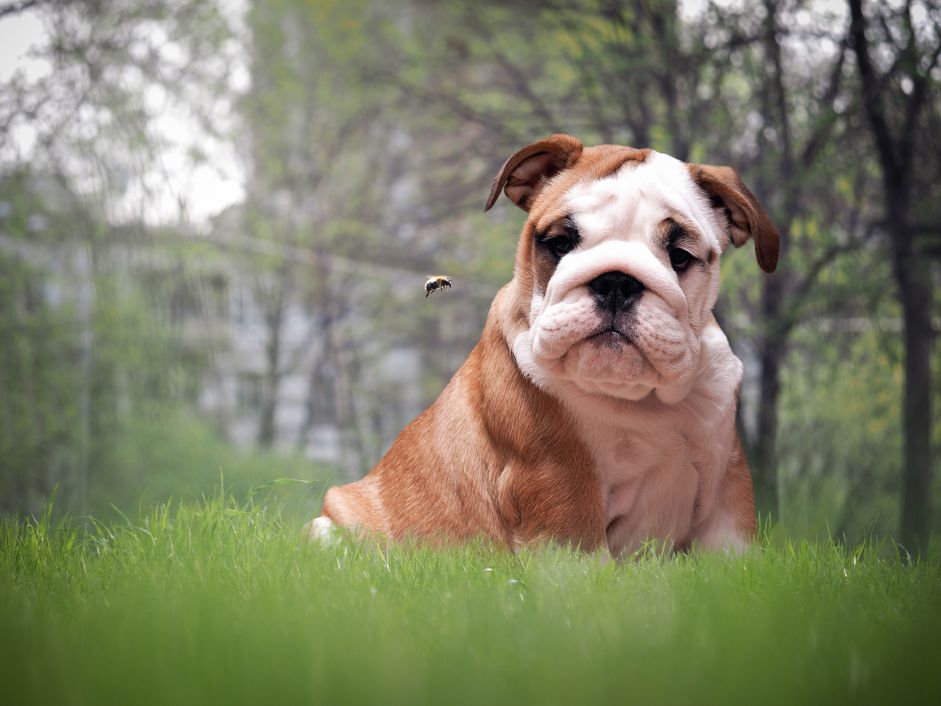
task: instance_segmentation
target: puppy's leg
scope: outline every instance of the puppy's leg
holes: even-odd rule
[[[336,540],[338,531],[337,527],[333,521],[328,517],[322,515],[307,523],[304,527],[305,534],[310,541],[324,545],[330,545]]]
[[[324,498],[321,516],[316,518],[305,526],[309,539],[330,544],[335,540],[341,528],[346,528],[361,536],[381,536],[386,534],[386,524],[374,480],[368,477],[351,484],[330,488]]]
[[[694,539],[695,543],[708,550],[725,550],[739,555],[748,549],[754,538],[756,530],[756,522],[752,483],[748,465],[740,444],[737,439],[720,491],[718,503],[712,514],[701,527]]]

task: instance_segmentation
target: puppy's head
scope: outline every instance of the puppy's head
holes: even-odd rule
[[[493,206],[501,191],[529,214],[518,249],[513,286],[512,318],[508,335],[520,368],[540,386],[554,388],[570,383],[585,393],[638,401],[654,391],[663,402],[674,403],[686,394],[699,363],[701,334],[710,321],[719,286],[719,255],[731,244],[739,246],[752,238],[760,267],[773,272],[778,256],[778,233],[758,202],[731,168],[684,163],[653,150],[607,145],[585,148],[579,140],[567,135],[555,135],[519,150],[508,159],[494,180],[486,208]]]

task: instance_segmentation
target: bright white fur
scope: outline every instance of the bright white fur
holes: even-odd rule
[[[319,516],[305,525],[304,529],[309,540],[320,543],[325,546],[332,544],[337,539],[337,528],[333,521],[324,516]]]
[[[719,256],[728,241],[704,195],[693,182],[684,163],[654,151],[641,165],[630,163],[608,178],[579,184],[567,194],[567,204],[582,237],[578,247],[562,259],[544,291],[533,292],[528,327],[507,333],[520,369],[539,386],[556,396],[573,414],[594,460],[603,496],[609,549],[616,556],[635,551],[650,537],[694,538],[706,547],[747,547],[749,538],[737,536],[716,494],[734,447],[736,395],[743,369],[711,315],[719,289]],[[641,280],[645,288],[631,315],[631,344],[600,345],[587,339],[602,321],[587,285],[596,276],[616,269]],[[672,268],[662,245],[662,222],[669,217],[681,217],[698,231],[698,240],[686,247],[706,265],[691,267],[681,279]]]

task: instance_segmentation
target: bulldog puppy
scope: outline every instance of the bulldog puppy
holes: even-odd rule
[[[413,537],[443,543],[484,536],[511,549],[549,540],[624,557],[653,539],[660,547],[746,548],[756,529],[750,473],[736,434],[735,413],[743,367],[711,313],[719,290],[719,256],[727,247],[753,240],[759,266],[773,272],[778,257],[778,233],[756,199],[731,168],[685,163],[652,150],[610,145],[587,147],[570,135],[558,134],[523,148],[509,158],[495,177],[485,210],[492,208],[501,191],[528,215],[519,243],[513,279],[500,290],[492,305],[481,339],[434,404],[403,430],[388,452],[363,480],[328,490],[321,516],[307,526],[312,537],[328,537],[337,525],[362,535],[398,539]]]

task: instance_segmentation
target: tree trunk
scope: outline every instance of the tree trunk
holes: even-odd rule
[[[759,394],[757,403],[755,436],[749,460],[752,471],[756,508],[761,515],[775,520],[779,518],[780,498],[777,468],[777,448],[778,412],[782,371],[790,330],[783,307],[785,296],[785,273],[763,274],[758,340]],[[796,186],[790,174],[792,170],[790,160],[784,158],[780,172],[786,176],[784,214],[798,213]],[[781,258],[783,259],[792,224],[791,217],[782,216],[775,219],[781,230]],[[766,193],[764,186],[759,180],[760,193]]]
[[[786,343],[773,324],[779,320],[781,303],[779,279],[770,277],[765,284],[762,311],[766,328],[762,336],[758,356],[758,364],[761,371],[758,386],[758,408],[756,413],[755,440],[751,461],[752,475],[755,485],[755,503],[760,514],[777,517],[779,508],[778,493],[777,445],[778,427],[778,401],[781,391],[781,368],[784,362],[784,350]]]
[[[883,93],[891,84],[880,76],[871,58],[866,31],[867,21],[861,0],[849,0],[851,20],[850,34],[862,83],[864,105],[879,157],[885,193],[886,228],[890,238],[893,271],[903,312],[904,364],[903,423],[904,440],[900,542],[915,555],[927,547],[930,525],[932,393],[930,360],[933,341],[931,322],[932,286],[927,260],[916,251],[914,236],[909,224],[911,210],[913,168],[916,151],[913,131],[916,127],[928,93],[932,72],[941,54],[941,46],[925,57],[927,66],[923,73],[917,69],[922,60],[914,34],[910,35],[908,45],[896,47],[899,58],[904,55],[910,71],[911,89],[895,96],[905,104],[905,124],[894,137],[883,101]],[[911,6],[906,4],[907,21],[911,27]]]
[[[274,300],[265,315],[268,337],[266,344],[266,368],[262,393],[263,400],[257,439],[260,446],[268,449],[273,445],[276,435],[276,427],[275,423],[281,374],[281,344],[284,314],[284,297],[283,274],[279,273],[279,285]]]
[[[930,274],[925,260],[916,256],[913,239],[904,222],[894,223],[896,232],[892,233],[893,267],[903,311],[904,343],[905,348],[903,414],[904,454],[900,541],[904,547],[914,554],[926,549],[930,528],[930,506],[932,475],[931,433],[932,429],[931,380],[931,353],[933,338],[931,317],[932,289]]]

